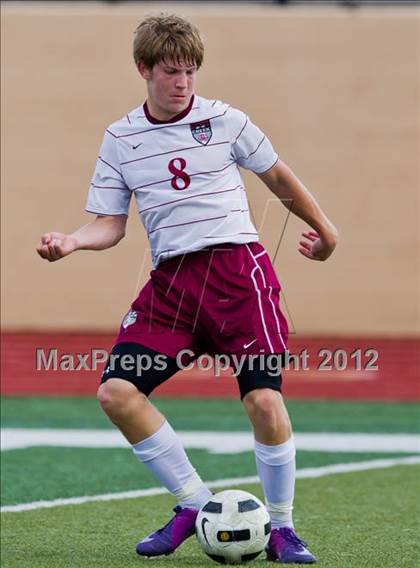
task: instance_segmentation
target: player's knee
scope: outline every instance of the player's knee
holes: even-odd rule
[[[243,400],[246,409],[253,413],[262,413],[266,414],[271,412],[275,407],[278,403],[278,393],[271,389],[267,388],[256,388],[246,394]]]
[[[288,417],[282,411],[281,397],[280,393],[269,388],[264,388],[260,389],[255,389],[251,391],[244,397],[243,402],[247,412],[251,419],[267,425],[267,427],[276,427],[280,426],[284,428],[289,425]]]
[[[101,407],[107,415],[111,417],[124,414],[128,412],[133,403],[133,401],[140,402],[147,399],[145,395],[139,392],[135,386],[131,383],[122,379],[110,379],[104,383],[101,384],[97,392],[97,398]]]

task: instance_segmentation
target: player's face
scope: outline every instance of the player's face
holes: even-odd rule
[[[188,106],[195,87],[196,67],[182,62],[161,62],[155,65],[152,70],[147,69],[140,61],[139,68],[140,73],[147,82],[148,96],[148,107],[154,117],[160,120],[168,120],[181,112]]]

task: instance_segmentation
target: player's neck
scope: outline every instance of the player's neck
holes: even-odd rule
[[[161,107],[156,104],[152,98],[148,97],[147,101],[144,104],[144,111],[147,118],[150,122],[155,123],[162,123],[175,122],[181,119],[188,114],[191,109],[194,98],[193,94],[190,99],[184,108],[178,112],[174,113]]]

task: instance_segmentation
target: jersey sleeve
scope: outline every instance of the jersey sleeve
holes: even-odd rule
[[[100,150],[95,169],[91,182],[86,205],[86,211],[93,213],[107,215],[114,215],[123,214],[128,215],[129,205],[132,192],[127,186],[121,172],[120,162],[118,157],[117,140],[115,136],[108,130],[106,130]]]
[[[246,114],[237,109],[230,108],[227,114],[228,128],[231,144],[233,157],[240,166],[258,173],[263,173],[271,168],[278,161],[278,156],[268,138],[249,118]]]

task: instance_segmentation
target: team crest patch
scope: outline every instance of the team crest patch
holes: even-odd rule
[[[124,318],[122,323],[122,327],[125,329],[129,326],[135,323],[137,318],[137,312],[132,310],[128,312]]]
[[[194,123],[190,125],[192,135],[194,139],[198,142],[203,145],[207,145],[210,140],[212,136],[212,131],[209,119]]]

